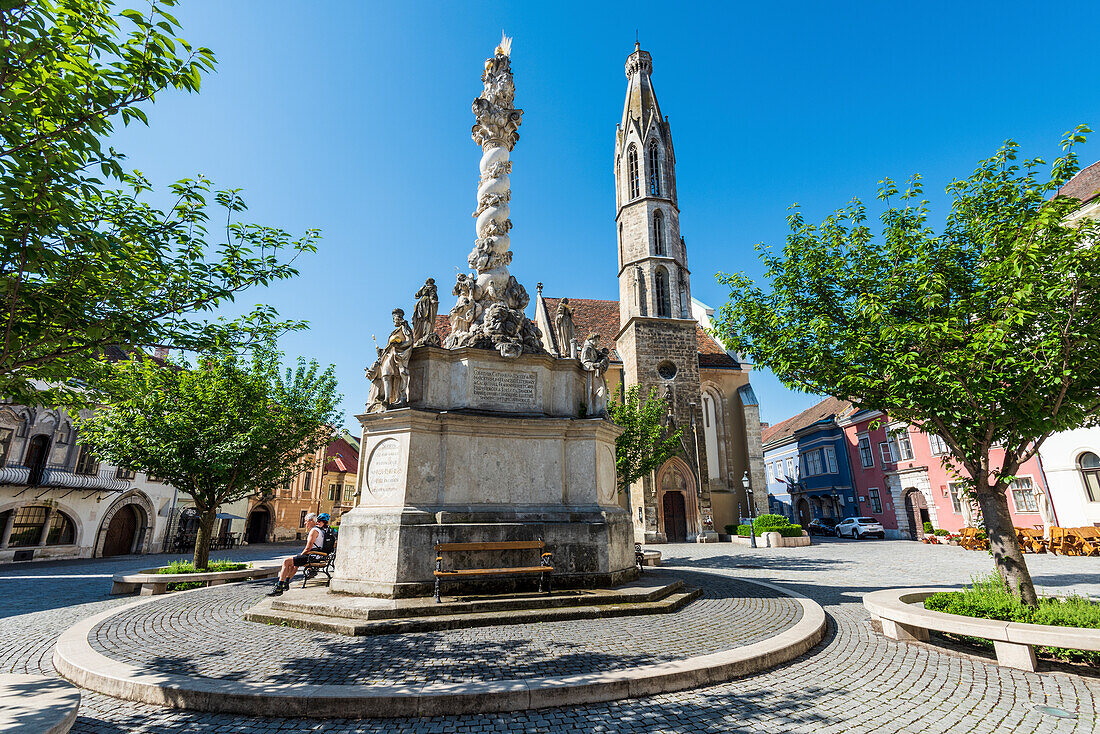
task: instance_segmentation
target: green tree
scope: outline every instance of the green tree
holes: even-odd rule
[[[164,90],[198,91],[201,75],[214,69],[214,54],[207,48],[194,48],[178,35],[179,23],[168,11],[177,0],[148,0],[144,12],[128,8],[114,14],[112,0],[11,0],[0,3],[0,394],[17,402],[80,402],[90,394],[66,383],[71,379],[92,383],[105,366],[99,358],[104,346],[170,346],[204,351],[219,343],[243,343],[271,327],[297,327],[301,324],[274,324],[274,310],[262,307],[238,322],[210,322],[197,316],[213,311],[247,288],[297,275],[291,264],[298,253],[315,250],[316,231],[296,239],[281,230],[237,221],[245,206],[237,190],[214,191],[206,179],[183,180],[171,187],[175,204],[164,212],[141,201],[150,185],[140,174],[123,171],[124,156],[104,143],[118,123],[147,122],[143,108]],[[49,392],[36,389],[36,379],[54,386]]]
[[[217,507],[259,492],[272,492],[309,465],[316,450],[328,442],[332,424],[338,423],[336,383],[332,366],[322,371],[316,362],[299,358],[296,367],[282,370],[281,355],[269,340],[246,351],[223,350],[201,356],[197,365],[165,365],[141,356],[116,365],[103,391],[112,399],[79,426],[82,439],[99,457],[111,463],[155,474],[192,498],[201,517],[193,559],[195,567],[206,568]]]
[[[682,428],[669,430],[666,420],[669,406],[654,387],[643,400],[638,384],[626,389],[625,393],[620,389],[607,407],[611,420],[623,430],[616,440],[616,463],[618,491],[628,493],[632,484],[656,469],[681,449]]]
[[[813,226],[795,208],[789,217],[790,233],[781,254],[761,248],[770,292],[764,292],[743,275],[718,275],[731,291],[716,329],[728,345],[752,356],[790,388],[847,399],[942,436],[951,452],[944,464],[958,468],[979,504],[996,565],[1015,596],[1033,606],[1037,596],[1012,526],[1005,490],[1023,462],[1031,458],[1051,433],[1097,423],[1100,393],[1100,250],[1087,244],[1100,236],[1096,222],[1078,217],[1080,201],[1056,193],[1079,169],[1074,147],[1090,131],[1082,126],[1064,136],[1063,153],[1045,174],[1042,159],[1016,163],[1017,145],[1010,140],[968,177],[946,187],[953,204],[942,232],[936,233],[928,223],[928,206],[916,177],[902,193],[892,180],[883,181],[878,197],[884,204],[881,239],[872,236],[865,206],[857,200]],[[1003,460],[991,461],[991,447],[1003,446]]]

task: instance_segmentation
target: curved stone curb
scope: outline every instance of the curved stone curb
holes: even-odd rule
[[[87,638],[97,625],[116,614],[155,599],[145,599],[89,617],[64,632],[58,640],[52,661],[61,675],[85,688],[127,700],[209,712],[326,718],[405,717],[501,712],[609,701],[716,684],[761,671],[797,657],[813,648],[823,638],[826,626],[824,610],[815,601],[770,583],[737,579],[774,590],[796,600],[802,607],[802,617],[793,627],[773,637],[741,647],[682,660],[602,673],[573,676],[444,684],[440,683],[374,686],[254,683],[153,673],[107,657],[92,648]]]
[[[77,717],[81,696],[79,689],[65,681],[40,675],[0,674],[0,732],[7,734],[64,734],[70,731]]]
[[[130,593],[140,586],[141,596],[164,594],[168,584],[202,581],[209,586],[220,585],[229,582],[245,580],[251,578],[265,578],[277,575],[281,565],[262,564],[240,570],[181,574],[158,574],[155,569],[149,569],[136,573],[120,573],[112,577],[112,595]]]
[[[889,638],[902,641],[926,641],[930,630],[987,639],[993,641],[999,665],[1031,671],[1035,671],[1036,661],[1033,645],[1100,651],[1100,630],[1083,628],[1031,624],[984,619],[951,614],[926,609],[919,603],[935,593],[958,591],[963,589],[924,588],[888,589],[869,593],[863,596],[863,604],[873,617],[881,621],[884,634]]]

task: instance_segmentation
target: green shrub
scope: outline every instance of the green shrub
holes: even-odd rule
[[[925,534],[931,534],[935,531],[930,521],[925,521],[923,524],[923,529]]]
[[[1081,596],[1071,596],[1064,599],[1052,597],[1041,597],[1037,609],[1022,604],[1010,594],[1002,576],[995,573],[985,578],[975,577],[970,588],[960,592],[942,592],[934,594],[924,601],[925,608],[950,614],[996,620],[1048,625],[1100,629],[1100,603]],[[1041,647],[1039,651],[1048,655],[1065,660],[1100,663],[1100,652]],[[992,643],[987,640],[967,638],[991,648]]]
[[[940,528],[939,529],[935,529],[934,534],[934,535],[939,536],[946,536],[949,534],[947,530]]]
[[[772,526],[762,528],[754,523],[756,534],[759,536],[767,532],[776,532],[780,533],[782,537],[802,537],[802,529],[801,525],[793,524],[788,524],[785,526]],[[737,534],[742,537],[748,537],[751,533],[749,524],[744,524],[737,527]]]
[[[753,519],[753,524],[758,530],[763,527],[784,527],[790,525],[790,521],[784,516],[776,514],[765,514]]]
[[[208,563],[208,568],[204,569],[198,569],[193,565],[191,561],[181,561],[173,562],[167,566],[157,569],[155,573],[160,574],[179,574],[202,573],[242,570],[251,567],[251,563],[243,563],[233,562],[226,560],[213,560]],[[192,583],[202,583],[200,582],[181,582],[181,584]]]
[[[724,526],[726,534],[730,535],[734,535],[738,534],[738,526],[733,524],[728,524]]]

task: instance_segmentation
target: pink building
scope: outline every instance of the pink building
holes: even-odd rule
[[[938,435],[925,433],[913,426],[890,420],[880,412],[855,409],[837,420],[844,431],[860,513],[877,518],[889,532],[895,530],[895,537],[915,539],[920,537],[924,522],[930,522],[933,527],[955,532],[966,526],[976,526],[977,509],[960,498],[961,481],[955,473],[944,467],[941,459],[949,451]],[[1049,491],[1039,461],[1033,457],[1020,468],[1016,479],[1006,492],[1013,525],[1020,527],[1042,527],[1043,520],[1039,512],[1040,496]],[[991,451],[991,461],[996,466],[1004,456],[1001,449]]]

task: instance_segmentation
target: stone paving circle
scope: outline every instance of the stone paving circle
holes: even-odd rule
[[[61,637],[54,663],[63,674],[86,687],[123,698],[205,710],[263,713],[274,702],[317,716],[346,715],[358,705],[363,715],[383,716],[522,709],[544,705],[604,700],[697,686],[759,671],[807,651],[820,640],[826,623],[818,604],[770,585],[697,572],[661,570],[649,572],[705,589],[703,596],[677,613],[360,637],[350,637],[243,621],[242,613],[261,599],[271,584],[250,583],[204,589],[136,603],[85,620]]]

